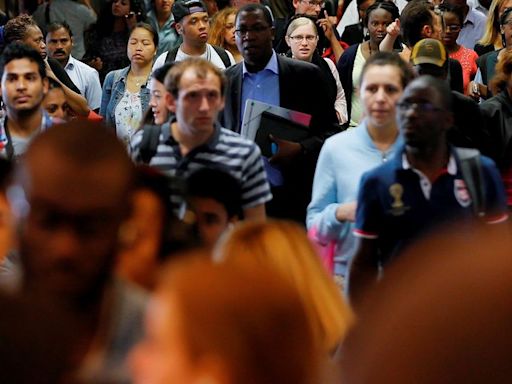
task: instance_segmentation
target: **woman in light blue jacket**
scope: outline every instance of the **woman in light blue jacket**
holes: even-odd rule
[[[158,44],[158,35],[150,24],[138,23],[131,32],[128,40],[127,53],[131,65],[125,68],[109,72],[104,80],[100,114],[104,117],[106,124],[114,128],[120,139],[128,145],[133,134],[139,126],[149,105],[150,91],[147,85]]]
[[[312,229],[318,242],[323,245],[334,244],[334,272],[338,281],[342,286],[348,270],[349,259],[355,249],[355,239],[352,233],[355,217],[357,195],[360,179],[363,173],[379,165],[394,155],[403,143],[396,121],[395,106],[408,82],[413,76],[410,66],[394,53],[380,52],[370,57],[363,68],[360,83],[360,96],[365,118],[358,126],[335,135],[326,140],[321,150],[315,172],[311,202],[308,207],[307,216],[308,229]]]

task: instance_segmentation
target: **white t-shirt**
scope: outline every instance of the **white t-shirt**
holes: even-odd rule
[[[200,57],[210,62],[219,68],[225,70],[226,68],[221,58],[210,44],[207,43],[205,52],[199,56],[192,56],[188,55],[182,51],[180,46],[176,55],[175,61],[182,61],[188,58],[195,57]],[[164,52],[157,58],[153,66],[152,71],[154,71],[164,65],[167,57],[168,52]],[[226,52],[232,65],[237,64],[233,56],[230,52],[226,50]]]

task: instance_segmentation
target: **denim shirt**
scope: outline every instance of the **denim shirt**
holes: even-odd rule
[[[122,69],[116,70],[109,72],[105,78],[102,90],[102,95],[100,111],[100,115],[103,116],[107,125],[115,128],[115,110],[117,105],[122,98],[125,91],[126,78],[130,69],[129,66]],[[143,84],[140,89],[140,96],[143,113],[148,109],[150,97],[150,91],[146,84]]]

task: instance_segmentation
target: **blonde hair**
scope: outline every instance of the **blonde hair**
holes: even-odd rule
[[[227,21],[228,17],[233,14],[236,15],[238,9],[231,7],[227,7],[215,14],[211,21],[208,42],[210,44],[219,46],[227,49],[227,45],[224,38],[225,28]]]
[[[289,37],[297,28],[308,25],[312,25],[315,35],[318,36],[318,32],[316,26],[312,20],[306,17],[299,17],[290,22],[285,35]]]
[[[226,238],[222,239],[215,252],[214,259],[221,261],[255,268],[264,266],[274,270],[297,289],[302,299],[311,324],[313,333],[319,346],[327,353],[331,352],[339,345],[353,321],[353,315],[351,310],[345,302],[339,289],[322,265],[320,260],[303,229],[293,222],[277,221],[252,221],[239,223]]]
[[[501,5],[510,0],[493,0],[489,8],[487,20],[483,36],[477,43],[484,46],[489,45],[494,45],[497,41],[501,43],[499,12]]]

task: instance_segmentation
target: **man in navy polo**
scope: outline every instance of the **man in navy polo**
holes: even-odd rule
[[[419,237],[443,224],[457,221],[458,228],[466,228],[461,223],[471,223],[477,221],[471,197],[462,174],[458,152],[447,143],[446,134],[453,122],[450,90],[444,81],[429,76],[422,76],[410,83],[397,105],[397,118],[401,132],[404,136],[405,146],[394,159],[363,175],[359,192],[354,234],[361,238],[350,269],[349,280],[349,292],[352,300],[357,302],[363,290],[377,280],[379,267],[385,266],[408,245]],[[488,223],[499,223],[507,220],[507,214],[503,184],[493,162],[488,158],[480,156],[485,211],[480,219]]]

